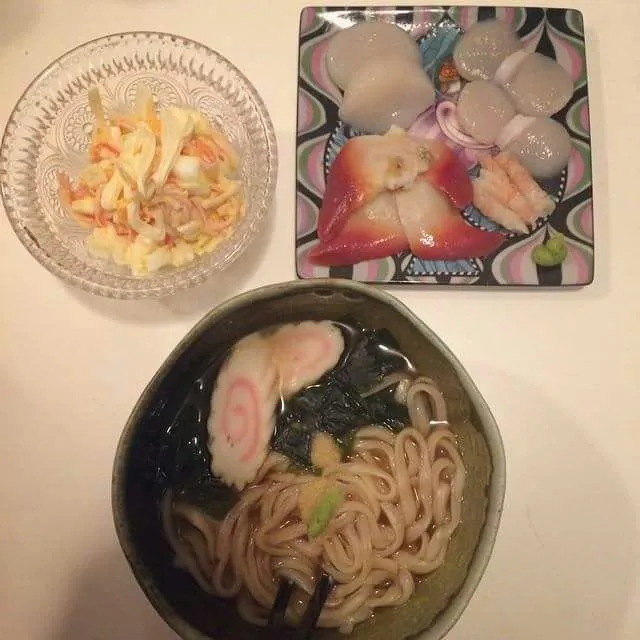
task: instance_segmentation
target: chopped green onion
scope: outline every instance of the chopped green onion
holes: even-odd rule
[[[308,534],[311,539],[319,536],[326,528],[336,512],[342,505],[345,499],[343,491],[336,487],[328,490],[317,502],[311,514],[308,524]]]

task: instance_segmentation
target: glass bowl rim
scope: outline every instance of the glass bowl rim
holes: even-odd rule
[[[217,272],[223,271],[245,251],[254,238],[274,201],[278,175],[279,158],[277,140],[273,123],[265,102],[249,78],[228,58],[216,50],[196,40],[167,31],[145,30],[130,30],[105,34],[83,42],[67,50],[47,63],[29,82],[16,101],[7,118],[0,142],[0,196],[6,215],[15,234],[22,244],[39,264],[66,283],[93,294],[115,299],[138,299],[153,298],[157,299],[173,295],[179,291],[197,287]],[[266,177],[265,194],[255,213],[240,243],[218,263],[213,263],[199,272],[192,273],[206,256],[196,258],[183,272],[184,276],[174,282],[170,280],[175,271],[165,271],[167,281],[156,286],[144,288],[132,288],[120,287],[115,284],[105,284],[86,279],[61,265],[44,250],[29,229],[21,220],[20,207],[15,205],[6,193],[7,187],[5,176],[8,172],[9,164],[4,158],[3,153],[12,137],[12,130],[20,121],[19,115],[32,91],[53,69],[65,67],[66,61],[79,51],[97,44],[136,36],[165,38],[188,45],[221,63],[242,83],[255,104],[266,142],[269,170]],[[137,281],[144,282],[144,277]]]

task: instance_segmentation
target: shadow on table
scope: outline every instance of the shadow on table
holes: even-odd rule
[[[37,0],[0,0],[0,48],[4,47],[8,45],[25,31],[37,20],[40,2]]]
[[[156,4],[169,4],[175,0],[105,0],[113,4],[130,5]]]
[[[240,256],[223,272],[213,275],[204,283],[191,289],[180,291],[173,295],[159,300],[115,300],[93,295],[70,286],[65,287],[67,292],[79,301],[102,315],[121,321],[141,325],[166,321],[171,316],[177,317],[194,316],[196,320],[221,303],[243,291],[246,283],[264,264],[266,252],[273,237],[277,217],[278,205],[275,199],[258,233],[244,253]]]
[[[494,555],[481,586],[461,621],[452,634],[451,640],[473,637],[527,640],[534,638],[557,638],[591,640],[623,637],[626,618],[632,610],[632,595],[640,532],[630,492],[604,451],[592,439],[593,428],[577,423],[575,415],[564,408],[529,381],[516,375],[490,370],[484,374],[498,392],[494,400],[486,393],[488,404],[515,419],[508,421],[496,415],[504,440],[507,463],[507,498]],[[599,440],[616,442],[616,432],[630,425],[621,424],[613,413],[610,424],[597,425],[608,434]]]
[[[611,129],[610,122],[606,117],[604,99],[604,71],[602,66],[601,45],[596,28],[588,28],[585,32],[587,54],[589,111],[592,161],[593,203],[594,235],[595,277],[594,283],[596,291],[593,297],[598,298],[606,297],[610,293],[612,281],[616,274],[612,267],[613,257],[611,251],[611,225],[614,218],[610,209],[609,151],[607,143]]]
[[[159,616],[147,601],[134,579],[119,548],[115,546],[95,555],[78,576],[76,583],[71,586],[69,603],[59,629],[53,632],[50,640],[174,640],[178,638]]]

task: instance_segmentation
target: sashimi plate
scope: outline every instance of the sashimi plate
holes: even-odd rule
[[[299,41],[296,208],[296,265],[298,277],[305,279],[335,277],[370,283],[416,283],[449,285],[558,287],[590,285],[594,276],[594,246],[589,108],[583,20],[580,12],[572,9],[469,7],[307,7],[301,12]],[[460,89],[450,74],[455,44],[476,22],[497,19],[508,23],[520,39],[523,49],[538,52],[558,62],[572,77],[574,90],[570,100],[551,118],[566,128],[572,142],[568,163],[561,173],[536,182],[556,204],[552,212],[535,220],[524,233],[516,233],[490,219],[472,203],[459,212],[467,224],[487,231],[502,234],[497,246],[488,256],[454,255],[445,260],[431,260],[418,257],[408,249],[383,257],[349,264],[319,265],[313,257],[318,247],[318,220],[328,176],[335,158],[348,140],[363,133],[339,119],[342,91],[332,82],[325,63],[325,52],[333,35],[358,23],[374,21],[395,23],[411,35],[419,47],[424,70],[431,79],[436,91],[436,105],[421,115],[420,129],[428,139],[443,141],[462,161],[471,179],[479,175],[481,156],[488,152],[460,146],[445,133],[436,114],[438,103],[452,100],[450,93]],[[556,264],[541,265],[535,256],[539,246],[560,235],[566,248],[564,258]]]

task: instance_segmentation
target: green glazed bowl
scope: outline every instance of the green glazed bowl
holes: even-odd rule
[[[439,640],[449,631],[464,611],[481,579],[491,555],[499,525],[505,491],[505,456],[498,427],[483,397],[460,362],[433,331],[395,298],[374,287],[345,280],[321,279],[271,285],[237,296],[208,313],[175,348],[141,395],[123,431],[115,457],[112,486],[112,508],[118,538],[137,581],[158,613],[185,640],[208,640],[267,639],[266,631],[244,622],[228,602],[205,594],[188,575],[172,565],[172,554],[161,530],[156,499],[158,478],[155,472],[163,424],[161,407],[176,389],[184,389],[185,381],[193,381],[206,362],[245,335],[277,323],[316,319],[338,320],[348,316],[370,328],[386,328],[421,372],[435,379],[447,400],[450,418],[467,471],[461,524],[453,536],[443,565],[418,584],[415,595],[403,607],[379,609],[373,619],[356,626],[350,640],[401,640],[412,635],[423,640]],[[335,640],[345,637],[333,630],[317,630],[313,640]],[[287,632],[278,637],[286,640]]]

